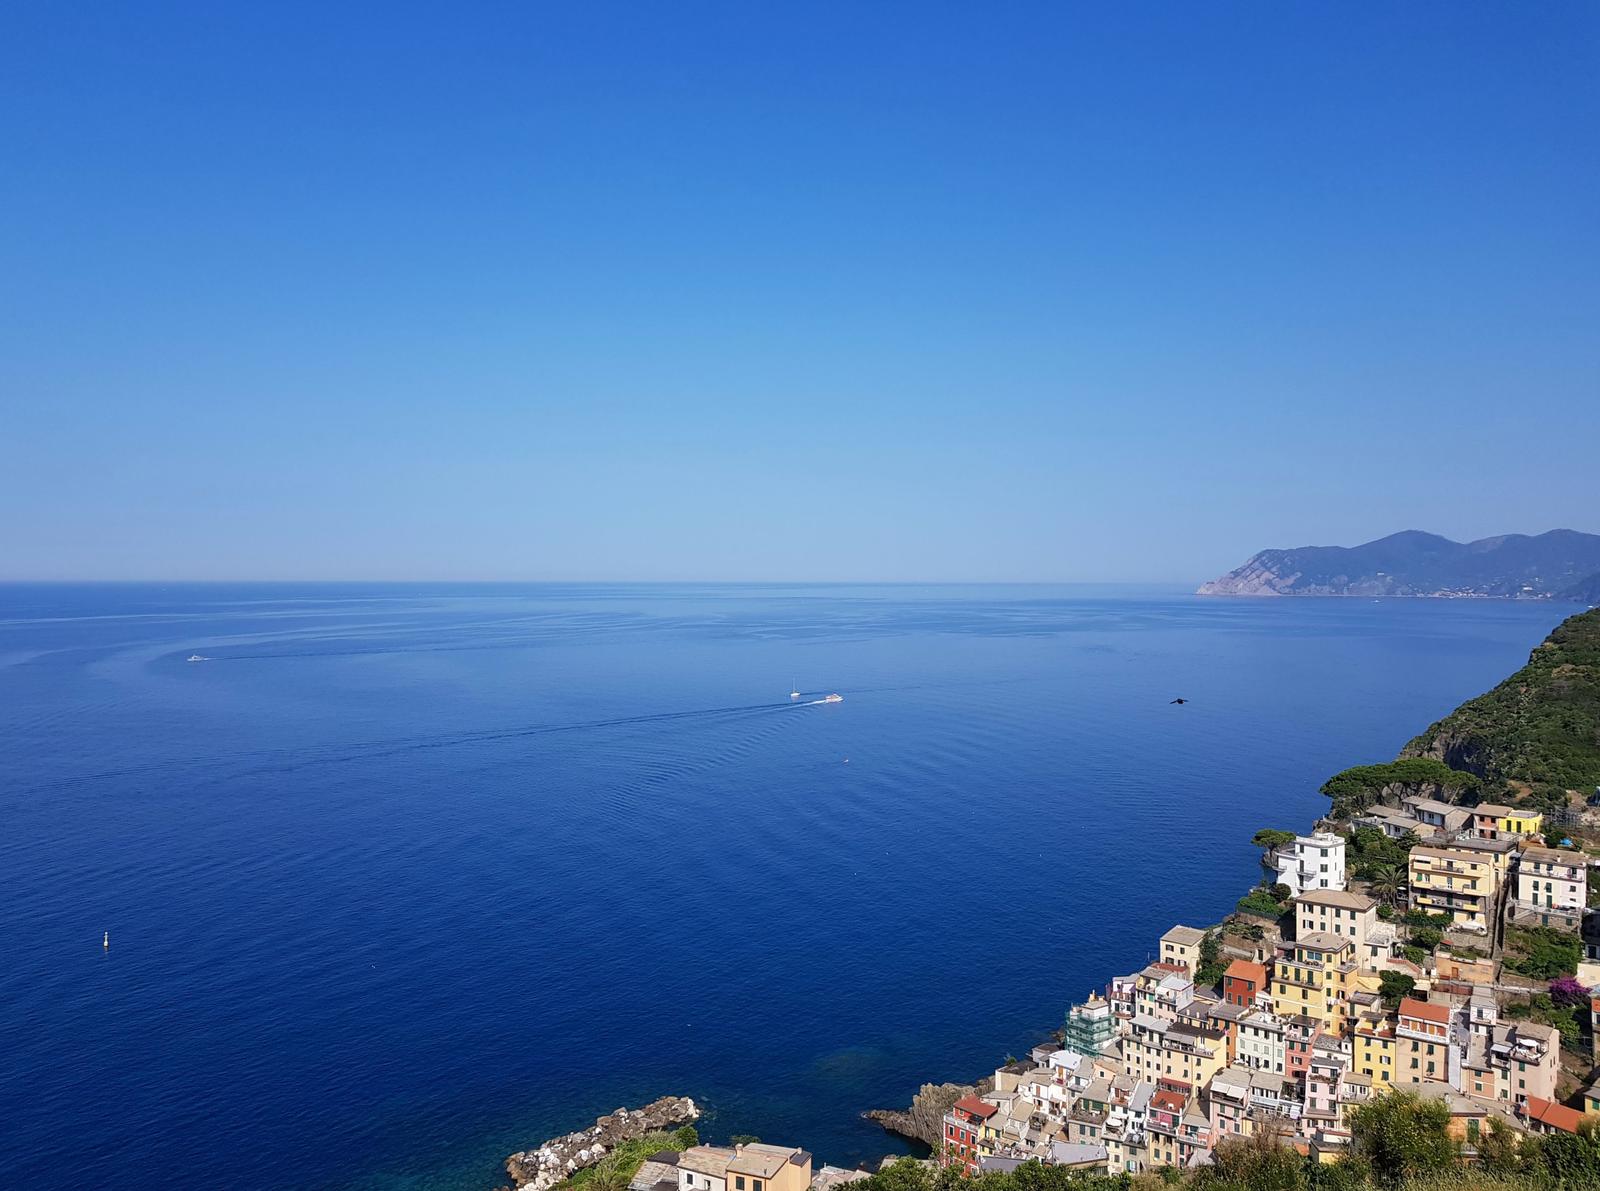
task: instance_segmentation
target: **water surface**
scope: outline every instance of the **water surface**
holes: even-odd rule
[[[970,1078],[1043,1036],[1074,998],[1145,961],[1166,926],[1218,920],[1255,875],[1248,837],[1259,826],[1306,827],[1323,808],[1318,782],[1340,766],[1386,759],[1426,724],[1511,671],[1571,607],[1530,603],[1331,600],[1209,601],[1153,589],[1006,587],[0,586],[0,1164],[12,1186],[73,1188],[97,1177],[131,1188],[490,1188],[504,1155],[625,1103],[689,1093],[712,1108],[703,1130],[806,1145],[822,1160],[847,1164],[897,1148],[857,1113],[905,1101],[924,1079]]]

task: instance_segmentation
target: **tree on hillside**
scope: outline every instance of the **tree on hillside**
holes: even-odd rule
[[[1254,833],[1251,840],[1252,844],[1265,849],[1271,849],[1283,846],[1293,841],[1297,837],[1294,832],[1279,829],[1263,828]]]
[[[1330,777],[1321,788],[1321,792],[1332,800],[1332,815],[1337,819],[1347,818],[1373,805],[1384,790],[1394,787],[1404,794],[1437,792],[1449,801],[1475,803],[1481,782],[1476,775],[1451,768],[1443,762],[1431,757],[1409,757],[1386,764],[1351,767]]]
[[[1414,990],[1416,982],[1410,975],[1391,970],[1380,972],[1380,994],[1386,1007],[1393,1009],[1398,1008],[1400,1001]]]

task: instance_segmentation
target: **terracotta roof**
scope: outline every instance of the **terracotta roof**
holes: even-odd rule
[[[1412,1017],[1430,1021],[1440,1024],[1448,1025],[1450,1016],[1449,1007],[1442,1004],[1431,1004],[1408,997],[1401,1000],[1398,1013],[1402,1017]]]
[[[1151,1106],[1168,1112],[1181,1113],[1185,1105],[1185,1098],[1175,1091],[1159,1090],[1151,1097]]]
[[[1528,1118],[1563,1132],[1576,1133],[1584,1114],[1574,1109],[1537,1097],[1527,1098],[1525,1112]]]
[[[986,1119],[998,1111],[998,1107],[971,1094],[961,1097],[953,1107],[981,1119]]]
[[[1266,969],[1264,965],[1241,959],[1234,959],[1225,971],[1225,978],[1230,977],[1254,982],[1258,985],[1264,985],[1267,977]]]

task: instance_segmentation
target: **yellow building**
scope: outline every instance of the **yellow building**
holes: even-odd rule
[[[1357,966],[1353,940],[1321,932],[1313,932],[1298,939],[1278,945],[1271,977],[1271,996],[1274,1013],[1283,1018],[1305,1015],[1315,1020],[1324,1033],[1334,1034],[1342,1033],[1347,1011],[1346,999],[1352,988]]]
[[[1228,1040],[1224,1031],[1165,1020],[1151,1015],[1136,1014],[1131,1023],[1131,1030],[1122,1040],[1124,1065],[1127,1074],[1154,1084],[1177,1081],[1196,1089],[1205,1087],[1228,1062]]]
[[[1538,812],[1496,804],[1484,803],[1473,809],[1475,833],[1484,838],[1494,838],[1498,835],[1528,836],[1538,834],[1542,828],[1542,815]]]
[[[1490,926],[1498,865],[1488,854],[1456,848],[1420,845],[1411,850],[1408,867],[1412,907],[1430,913],[1447,914],[1453,923],[1487,933]]]
[[[1374,1092],[1382,1091],[1395,1082],[1397,1047],[1396,1016],[1376,1007],[1357,1018],[1353,1031],[1352,1071],[1370,1078]]]

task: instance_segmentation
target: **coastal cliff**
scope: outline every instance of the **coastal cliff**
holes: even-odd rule
[[[1412,529],[1354,547],[1316,546],[1263,550],[1227,574],[1202,585],[1196,594],[1207,596],[1364,596],[1550,598],[1584,601],[1600,589],[1600,536],[1558,529],[1535,536],[1513,534],[1463,543]]]
[[[615,1112],[598,1118],[593,1126],[549,1140],[535,1149],[512,1154],[505,1162],[506,1170],[516,1191],[549,1191],[578,1171],[596,1165],[623,1145],[675,1127],[689,1124],[699,1118],[700,1111],[691,1098],[665,1096],[640,1109],[619,1108]]]

